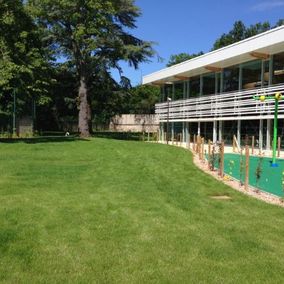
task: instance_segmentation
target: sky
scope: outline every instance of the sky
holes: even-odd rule
[[[136,0],[136,5],[141,9],[142,15],[137,21],[137,29],[133,30],[132,34],[143,40],[155,42],[154,48],[157,53],[164,61],[159,61],[157,56],[151,59],[151,63],[141,63],[138,71],[131,68],[125,63],[121,64],[125,76],[129,78],[133,86],[141,83],[142,76],[149,74],[164,68],[172,54],[177,54],[183,52],[192,53],[196,53],[200,51],[207,52],[211,49],[215,40],[223,34],[231,30],[235,21],[239,20],[243,21],[246,26],[260,22],[269,21],[273,26],[279,19],[284,18],[284,0],[194,0]],[[114,70],[113,74],[116,79],[120,78]]]

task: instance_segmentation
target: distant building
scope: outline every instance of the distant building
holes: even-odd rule
[[[232,136],[236,135],[239,143],[248,135],[254,135],[259,146],[269,149],[271,144],[271,132],[274,107],[274,100],[267,100],[263,103],[253,99],[253,95],[270,95],[276,92],[284,92],[284,25],[266,32],[231,45],[170,67],[144,77],[143,84],[159,85],[161,89],[161,98],[160,103],[156,104],[156,112],[159,121],[161,140],[165,139],[165,132],[169,131],[172,138],[182,133],[183,140],[187,141],[188,133],[201,135],[214,141],[223,140],[228,143],[232,141]],[[284,128],[284,101],[281,101],[279,107],[279,126],[281,135]],[[167,130],[167,121],[169,121],[169,129]],[[169,104],[166,98],[171,98]]]

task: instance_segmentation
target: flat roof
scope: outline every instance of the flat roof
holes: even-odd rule
[[[143,77],[143,84],[162,84],[168,82],[172,82],[211,72],[215,70],[216,71],[224,68],[260,58],[264,58],[267,56],[284,51],[284,26],[278,27],[268,31],[216,50],[210,52],[192,59],[172,66],[150,74]]]

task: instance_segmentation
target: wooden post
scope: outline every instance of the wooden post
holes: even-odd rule
[[[149,130],[147,134],[148,138],[148,143],[150,140],[150,134]],[[159,135],[160,137],[160,132]]]
[[[255,140],[255,136],[252,136],[252,150],[251,151],[253,156],[254,152],[254,148]]]
[[[220,166],[219,164],[220,169],[219,169],[220,171],[220,175],[222,179],[224,175],[224,142],[222,141],[220,148]]]
[[[192,150],[195,151],[196,135],[194,133],[193,142],[193,146]]]
[[[281,143],[281,137],[278,137],[278,157],[280,157]]]
[[[202,139],[200,135],[199,137],[199,141],[198,145],[200,146],[198,148],[199,160],[203,159],[202,158],[202,144],[201,146],[202,142]]]
[[[192,135],[188,134],[188,148],[190,151],[190,146],[191,136]]]
[[[214,163],[215,159],[215,153],[216,155],[215,151],[216,149],[214,144],[213,143],[211,154],[212,158],[212,162],[210,168],[213,172],[214,171],[215,165]]]
[[[211,142],[212,141],[208,140],[208,168],[210,171],[211,167],[210,163],[211,161]]]
[[[248,190],[249,182],[249,147],[250,146],[246,145],[245,150],[245,188],[246,192]]]
[[[235,153],[235,146],[236,148],[235,141],[235,134],[233,137],[233,153]]]
[[[201,156],[203,162],[204,160],[204,138],[202,138],[201,143],[202,143],[201,150]]]

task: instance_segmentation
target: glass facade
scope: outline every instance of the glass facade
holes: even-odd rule
[[[273,55],[269,60],[255,60],[226,68],[221,72],[203,74],[199,76],[192,77],[188,80],[175,82],[172,84],[166,84],[161,87],[161,102],[165,102],[168,96],[174,100],[177,100],[197,97],[201,95],[206,95],[217,94],[223,92],[229,92],[241,90],[245,90],[263,87],[273,84],[280,84],[284,83],[284,52]]]
[[[178,100],[228,92],[232,92],[240,90],[249,90],[279,84],[284,84],[284,52],[270,56],[268,59],[260,59],[254,60],[226,68],[218,72],[207,73],[192,77],[187,80],[176,81],[174,84],[165,84],[161,89],[161,96],[164,102],[169,96],[174,100]],[[260,137],[260,122],[258,118],[254,120],[247,120],[241,121],[240,136],[240,141],[241,145],[247,144],[251,145],[252,141],[252,136],[254,136],[254,144],[257,149],[261,144],[263,149],[270,146],[271,148],[271,133],[266,138],[267,132],[272,126],[268,127],[268,120],[263,119],[262,124],[262,134]],[[200,134],[205,140],[212,139],[213,135],[213,121],[201,121],[199,130],[197,122],[186,122],[187,115],[184,122],[170,122],[170,137],[176,140],[180,139],[181,135],[187,132],[191,134],[191,142],[193,138],[193,134],[197,134],[200,129]],[[218,140],[220,130],[221,136],[226,144],[232,144],[233,136],[238,134],[238,120],[237,113],[235,113],[234,119],[223,121],[221,125],[218,120],[217,135]],[[278,123],[279,137],[281,137],[282,147],[284,147],[284,119],[279,119]],[[226,110],[232,111],[233,116],[234,114],[233,106],[226,106]],[[245,95],[244,98],[238,98],[239,100],[246,99]],[[163,123],[165,129],[166,123]]]
[[[242,89],[246,90],[247,89],[257,88],[262,86],[261,78],[262,72],[262,62],[261,60],[257,60],[255,61],[250,62],[241,65],[242,70],[241,74],[242,74],[241,84],[242,82]]]
[[[225,92],[235,91],[239,89],[239,66],[233,66],[229,68],[225,68],[223,72],[223,86],[222,91]]]
[[[209,73],[211,74],[207,74],[203,75],[203,90],[202,94],[204,95],[208,95],[216,93],[215,92],[215,84],[216,82],[215,73]]]
[[[284,51],[283,53],[277,54],[273,56],[273,65],[272,80],[273,84],[277,84],[284,83]]]
[[[184,98],[184,83],[182,81],[174,83],[174,100],[179,100]]]
[[[191,78],[190,82],[189,83],[189,88],[190,90],[189,95],[190,99],[191,97],[195,97],[199,96],[200,92],[200,76],[196,77]]]

